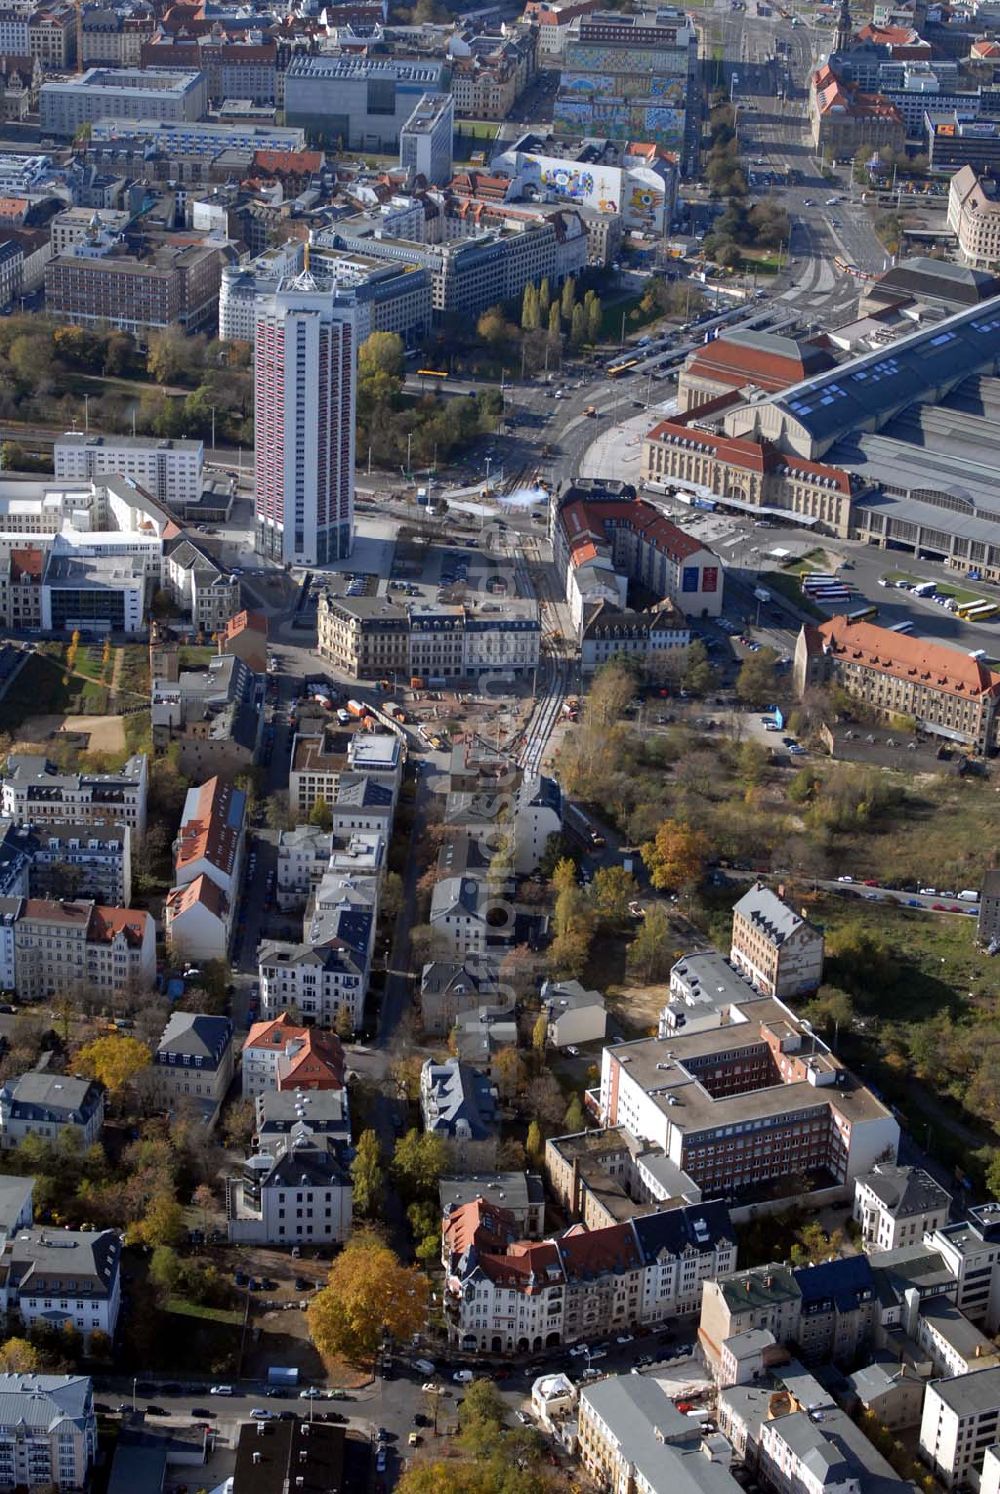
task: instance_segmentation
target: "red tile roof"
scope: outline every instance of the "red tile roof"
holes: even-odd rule
[[[277,1018],[256,1023],[251,1026],[243,1050],[272,1051],[285,1054],[289,1060],[289,1066],[279,1077],[277,1088],[281,1090],[308,1089],[343,1089],[345,1080],[345,1066],[343,1049],[339,1039],[335,1034],[315,1028],[295,1025],[285,1012]]]
[[[869,622],[852,622],[844,615],[837,615],[813,629],[813,642],[825,652],[889,676],[902,678],[931,689],[965,699],[980,699],[986,696],[1000,696],[1000,675],[963,652],[924,638],[896,633]]]
[[[770,350],[746,345],[737,340],[732,342],[723,335],[704,345],[691,356],[684,370],[685,376],[692,374],[737,387],[751,383],[769,392],[776,392],[818,371],[832,367],[834,361],[830,354],[819,348],[805,347],[799,350],[796,356],[788,356],[775,349]]]
[[[88,932],[88,937],[91,941],[110,943],[117,934],[124,934],[127,943],[137,948],[143,944],[150,921],[150,914],[139,910],[115,908],[95,905]]]
[[[653,506],[639,497],[629,501],[576,499],[560,510],[559,521],[567,537],[571,553],[575,555],[579,545],[611,543],[614,528],[624,526],[676,562],[689,558],[704,549],[701,544],[675,525]]]
[[[11,550],[10,558],[11,572],[11,581],[15,583],[22,583],[28,581],[40,584],[44,568],[44,555],[42,551],[37,549]]]
[[[653,440],[671,437],[704,446],[714,453],[718,459],[736,467],[761,474],[787,469],[790,474],[798,473],[810,479],[822,479],[846,495],[851,492],[849,475],[843,469],[784,453],[769,442],[731,436],[695,427],[692,422],[698,419],[699,411],[687,411],[685,415],[662,421],[649,432],[647,439]]]
[[[561,1283],[565,1279],[557,1247],[553,1241],[521,1241],[511,1245],[504,1254],[483,1254],[480,1263],[483,1270],[496,1284],[509,1286],[534,1296],[546,1287]]]
[[[203,872],[189,883],[170,889],[165,899],[165,910],[172,919],[200,904],[220,919],[225,919],[228,909],[228,900],[222,890]]]
[[[305,150],[293,151],[262,150],[254,152],[253,167],[270,175],[314,175],[322,169],[324,158],[322,152]]]
[[[479,1251],[501,1251],[516,1236],[516,1223],[514,1214],[480,1197],[453,1209],[442,1222],[443,1238],[450,1254],[465,1256],[473,1246]]]
[[[235,791],[232,786],[215,776],[202,785],[198,792],[196,812],[193,817],[181,825],[175,852],[175,868],[179,874],[203,858],[229,877],[234,872],[243,824],[231,824],[230,807]]]
[[[557,1242],[567,1281],[610,1272],[637,1270],[643,1264],[638,1243],[630,1225],[624,1223],[603,1228],[580,1232],[574,1229],[561,1236]]]

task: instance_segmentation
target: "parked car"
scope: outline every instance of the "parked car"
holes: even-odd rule
[[[475,1377],[473,1371],[468,1369],[461,1369],[454,1372],[452,1378],[455,1383],[462,1384],[467,1384],[472,1383]]]

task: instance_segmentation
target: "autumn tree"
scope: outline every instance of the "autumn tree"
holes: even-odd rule
[[[331,1266],[326,1287],[314,1295],[308,1309],[307,1318],[311,1340],[323,1358],[341,1356],[352,1362],[373,1361],[384,1331],[399,1340],[407,1340],[425,1327],[430,1283],[419,1269],[403,1265],[393,1251],[375,1235],[361,1233],[354,1235]]]
[[[113,1099],[119,1098],[123,1092],[152,1061],[150,1049],[135,1037],[107,1034],[82,1047],[77,1053],[74,1066],[77,1071],[102,1083]]]
[[[704,643],[698,638],[691,642],[687,651],[685,666],[682,678],[683,687],[691,694],[702,697],[718,687],[718,674],[711,663]]]
[[[163,1190],[153,1196],[143,1217],[130,1233],[142,1243],[151,1246],[177,1246],[186,1240],[186,1231],[183,1208],[171,1192]]]
[[[573,309],[576,301],[576,283],[574,277],[568,276],[563,285],[561,295],[561,312],[562,318],[567,324],[571,321]]]
[[[537,1053],[543,1053],[546,1047],[548,1031],[548,1015],[543,1011],[536,1019],[532,1029],[532,1048]]]
[[[524,331],[534,331],[538,329],[540,314],[538,294],[535,286],[529,282],[524,289],[522,301],[521,326]]]
[[[584,715],[585,727],[605,728],[619,719],[635,694],[636,678],[631,669],[621,662],[610,661],[595,672],[585,706]]]
[[[540,1164],[544,1155],[544,1140],[540,1125],[536,1119],[532,1119],[528,1128],[525,1145],[525,1150],[529,1161],[536,1166]]]
[[[577,889],[579,885],[577,868],[575,862],[568,857],[564,857],[557,862],[554,868],[551,879],[554,892],[557,896],[565,892]]]
[[[675,819],[667,819],[660,826],[653,840],[644,844],[640,849],[653,886],[659,890],[685,888],[696,882],[700,876],[709,850],[708,840],[703,832]]]
[[[670,938],[670,925],[668,912],[662,904],[647,905],[645,918],[641,921],[627,952],[627,962],[629,973],[643,983],[652,983],[666,978],[674,961],[674,955]]]
[[[753,709],[759,709],[773,702],[776,693],[777,681],[776,667],[779,655],[772,647],[761,647],[757,653],[749,655],[742,663],[736,681],[736,695]]]
[[[583,1131],[585,1127],[585,1113],[579,1094],[574,1094],[566,1111],[563,1120],[563,1128],[566,1134],[574,1134]]]
[[[7,1339],[0,1346],[0,1371],[5,1373],[28,1374],[38,1373],[42,1366],[42,1360],[38,1348],[25,1338],[15,1336]]]
[[[378,374],[393,379],[402,379],[405,369],[405,346],[402,338],[394,332],[377,331],[370,333],[358,349],[358,380]]]
[[[376,1132],[367,1128],[361,1134],[357,1142],[354,1158],[350,1166],[353,1190],[353,1206],[356,1212],[365,1217],[373,1217],[380,1211],[385,1181],[385,1174],[381,1162],[381,1146]]]
[[[308,823],[319,828],[324,831],[329,831],[332,827],[332,812],[324,796],[318,796],[308,814]]]

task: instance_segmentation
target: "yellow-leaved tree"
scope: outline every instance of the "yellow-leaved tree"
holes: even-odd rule
[[[315,1295],[308,1309],[308,1326],[313,1343],[323,1357],[342,1357],[353,1362],[373,1361],[384,1331],[402,1340],[424,1329],[429,1293],[429,1279],[417,1268],[403,1265],[392,1249],[374,1234],[363,1233],[353,1237],[331,1267],[326,1287]]]

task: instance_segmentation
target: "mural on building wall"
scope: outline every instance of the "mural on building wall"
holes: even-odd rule
[[[685,111],[681,109],[665,108],[657,106],[650,106],[641,111],[642,118],[639,122],[643,132],[643,139],[677,150],[681,149],[683,145],[685,122]]]
[[[661,228],[665,197],[663,190],[654,188],[643,182],[631,180],[626,194],[623,210],[623,216],[626,226],[633,228]]]

